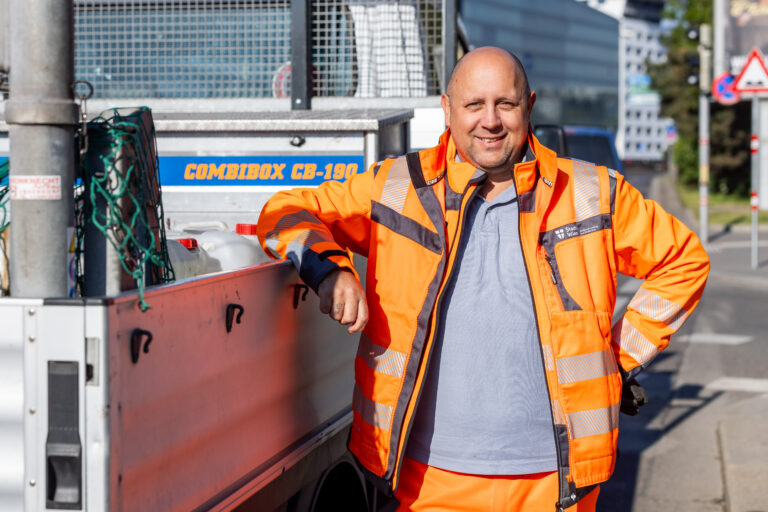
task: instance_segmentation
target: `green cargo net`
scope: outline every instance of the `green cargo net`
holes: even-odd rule
[[[144,300],[145,286],[170,282],[175,279],[167,249],[154,128],[150,110],[145,107],[135,109],[113,109],[102,113],[87,125],[87,152],[82,160],[82,183],[75,198],[76,237],[75,258],[77,287],[83,293],[88,263],[83,261],[86,233],[94,233],[88,225],[96,227],[115,252],[122,268],[134,282],[139,294],[139,307],[143,312],[150,307]]]

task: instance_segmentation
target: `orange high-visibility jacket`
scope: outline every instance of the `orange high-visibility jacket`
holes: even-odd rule
[[[615,464],[622,379],[616,362],[631,376],[639,373],[665,346],[700,300],[710,264],[697,236],[653,201],[647,200],[618,173],[605,167],[559,157],[529,134],[528,144],[534,159],[515,165],[514,180],[519,200],[520,239],[534,304],[551,407],[560,479],[559,507],[567,508],[611,475]],[[315,290],[329,272],[340,267],[354,272],[347,249],[367,257],[366,294],[371,317],[361,337],[355,362],[354,413],[349,449],[372,478],[395,490],[406,443],[428,366],[445,286],[453,269],[467,207],[486,175],[468,163],[453,160],[457,150],[447,130],[436,147],[378,163],[343,183],[329,181],[318,187],[279,192],[266,204],[258,222],[258,234],[264,249],[276,256],[292,259],[304,281]],[[612,330],[617,272],[646,280]]]

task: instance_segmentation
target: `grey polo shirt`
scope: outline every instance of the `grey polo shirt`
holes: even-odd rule
[[[514,185],[489,202],[477,194],[470,204],[452,280],[448,285],[439,318],[434,350],[407,447],[407,456],[426,464],[450,471],[487,475],[518,475],[557,470],[554,436],[544,370],[537,334],[531,293],[525,270],[518,232],[518,206]]]

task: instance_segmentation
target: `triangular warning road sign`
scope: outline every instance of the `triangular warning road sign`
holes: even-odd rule
[[[755,47],[750,54],[744,66],[734,82],[734,90],[742,93],[747,92],[759,93],[760,92],[768,92],[768,69],[759,50]]]

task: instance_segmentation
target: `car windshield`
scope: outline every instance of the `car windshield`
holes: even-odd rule
[[[558,127],[541,126],[537,126],[534,131],[536,137],[542,145],[557,152],[563,152],[563,148],[561,148],[560,140],[559,136],[560,130]]]
[[[570,134],[566,133],[569,156],[582,160],[600,165],[605,165],[609,167],[616,168],[616,163],[611,148],[609,139],[604,136],[596,135]]]

